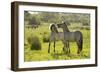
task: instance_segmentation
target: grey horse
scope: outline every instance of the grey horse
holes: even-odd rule
[[[83,36],[81,32],[79,31],[70,32],[67,26],[67,25],[70,23],[66,22],[67,23],[63,22],[59,24],[57,24],[58,28],[62,28],[63,29],[64,37],[64,41],[65,45],[68,44],[69,46],[68,42],[76,42],[78,47],[77,55],[78,54],[80,54],[81,50],[82,52],[83,40]],[[67,49],[68,52],[70,52],[70,49]]]
[[[54,53],[55,51],[55,47],[56,41],[62,41],[63,45],[64,43],[64,36],[63,32],[58,32],[56,24],[52,23],[49,28],[50,28],[51,32],[50,34],[49,41],[48,53],[50,53],[50,48],[51,42],[54,42],[54,47],[53,45],[54,49]],[[64,52],[64,48],[63,46],[63,50]],[[68,46],[67,45],[67,47],[68,47]]]

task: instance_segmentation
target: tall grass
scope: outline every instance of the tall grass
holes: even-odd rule
[[[56,44],[56,50],[55,54],[53,50],[54,49],[53,47],[53,43],[52,42],[50,49],[51,47],[50,52],[51,52],[49,55],[48,50],[48,45],[50,32],[49,28],[49,24],[45,24],[44,26],[43,24],[41,25],[37,28],[35,29],[31,29],[25,28],[25,46],[24,44],[25,48],[24,53],[25,53],[24,60],[27,61],[37,61],[52,60],[63,60],[78,59],[83,59],[90,58],[90,30],[84,29],[79,29],[78,30],[82,32],[83,36],[83,48],[82,52],[80,56],[77,55],[77,46],[75,42],[73,43],[72,41],[70,44],[71,53],[70,56],[68,56],[65,54],[64,53],[62,50],[63,45],[61,41],[57,41]],[[31,45],[28,41],[28,38],[32,37],[36,36],[38,37],[38,40],[41,44],[41,50],[31,50]],[[76,29],[70,28],[70,25],[69,27],[70,31],[76,30],[78,29]],[[37,41],[36,39],[32,38],[31,41],[32,43],[34,40]]]

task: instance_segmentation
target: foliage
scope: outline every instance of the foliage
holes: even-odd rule
[[[68,13],[54,12],[37,12],[37,14],[30,14],[27,10],[25,13],[25,21],[27,21],[28,20],[30,25],[35,24],[40,24],[45,22],[46,23],[61,23],[63,21],[67,21],[71,23],[77,23],[75,22],[79,23],[82,23],[83,27],[84,25],[89,26],[90,24],[90,15],[89,14],[79,13]]]
[[[37,16],[39,15],[34,15],[33,13],[33,15],[29,13],[27,12],[29,11],[25,11],[24,13],[25,17],[24,16],[25,24],[32,25],[40,25],[41,23],[41,21],[39,17]],[[27,24],[27,22],[28,22],[28,23]]]
[[[44,34],[43,37],[43,42],[49,42],[49,35],[48,34]]]
[[[29,21],[31,15],[30,14],[28,11],[25,11],[24,14],[24,19],[25,21]]]
[[[77,30],[79,29],[77,28],[80,28],[79,31],[81,31],[83,35],[83,48],[82,52],[80,56],[78,55],[77,54],[77,47],[76,43],[70,43],[70,48],[71,52],[70,56],[67,56],[62,50],[63,45],[61,41],[57,41],[56,44],[56,48],[55,46],[56,52],[54,53],[53,43],[51,43],[51,48],[50,46],[51,50],[50,48],[50,55],[48,52],[48,44],[50,43],[46,42],[43,42],[44,35],[45,36],[47,36],[48,37],[50,33],[51,32],[47,32],[50,31],[48,27],[49,27],[49,22],[48,24],[46,23],[44,24],[43,22],[41,26],[40,26],[36,29],[29,29],[25,28],[25,37],[26,41],[28,41],[27,38],[29,37],[38,36],[38,38],[41,43],[41,50],[31,50],[31,45],[32,44],[28,43],[29,44],[25,43],[29,46],[25,47],[25,52],[24,50],[25,56],[25,61],[29,62],[30,61],[40,61],[55,60],[65,60],[80,59],[86,59],[90,58],[90,30],[85,29],[81,29],[81,27],[75,28],[76,27],[78,26],[67,26],[69,27],[70,31]],[[74,25],[76,25],[76,23],[71,24]],[[74,29],[72,28],[74,27]],[[84,28],[86,28],[85,26]]]
[[[29,20],[29,24],[32,25],[40,25],[40,19],[38,17],[34,16],[32,16]]]
[[[90,58],[90,16],[89,14],[79,13],[68,13],[52,12],[36,12],[30,13],[29,11],[25,11],[24,13],[25,17],[24,15],[25,24],[25,34],[24,49],[25,47],[24,51],[25,55],[24,57],[25,61],[37,61],[58,60],[64,60],[81,59],[85,59]],[[50,52],[51,52],[49,55],[48,50],[49,38],[50,32],[49,27],[51,23],[61,23],[62,21],[66,21],[70,22],[70,25],[68,25],[69,30],[72,31],[78,30],[82,32],[83,36],[83,48],[82,52],[80,56],[78,55],[77,54],[77,47],[76,43],[70,43],[70,48],[71,52],[70,56],[67,56],[62,50],[63,45],[61,41],[57,41],[56,44],[56,51],[54,54],[54,48],[52,43],[50,48],[51,48]],[[32,24],[37,25],[39,26],[36,28],[27,28],[26,26],[29,25],[34,25]],[[62,29],[57,29],[60,31],[62,31]]]
[[[31,50],[41,50],[41,44],[39,38],[36,36],[30,36],[28,39],[29,44],[31,44]]]

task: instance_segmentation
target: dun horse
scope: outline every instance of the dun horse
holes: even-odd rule
[[[67,22],[67,24],[64,22],[60,23],[62,24],[57,24],[58,28],[62,28],[63,29],[64,37],[64,42],[66,46],[67,42],[76,42],[78,47],[77,55],[78,54],[80,54],[81,50],[82,52],[83,40],[83,36],[81,32],[80,31],[70,32],[67,26],[68,24]],[[69,51],[70,51],[70,50],[69,49]]]
[[[50,48],[51,42],[54,42],[54,47],[53,45],[54,49],[54,53],[55,51],[55,47],[56,41],[62,41],[63,43],[64,39],[64,35],[63,32],[58,32],[57,28],[55,24],[51,24],[49,28],[50,28],[51,32],[50,36],[49,41],[48,53],[50,53]],[[64,52],[64,47],[63,50]]]

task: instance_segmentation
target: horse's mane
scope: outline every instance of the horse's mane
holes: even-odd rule
[[[52,23],[51,23],[49,27],[49,30],[51,30],[51,28],[56,24]]]
[[[69,29],[67,25],[68,24],[70,23],[68,22],[63,22],[65,21],[61,22],[64,24],[67,31],[69,31]]]
[[[54,26],[54,23],[52,23],[49,25],[49,29],[50,31],[53,24]]]
[[[50,23],[49,30],[53,31],[52,30],[52,27],[55,26],[56,27],[54,23],[52,23],[51,25]],[[58,31],[59,30],[55,29],[56,33],[58,33]]]

